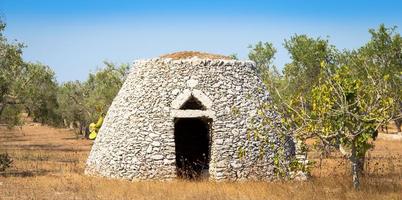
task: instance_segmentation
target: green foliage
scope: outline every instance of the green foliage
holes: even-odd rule
[[[82,129],[90,122],[95,121],[101,114],[106,112],[116,94],[119,90],[124,80],[128,70],[128,65],[122,65],[117,67],[112,63],[105,62],[105,68],[97,70],[95,73],[90,74],[88,80],[83,82],[75,81],[58,85],[55,79],[55,72],[50,68],[40,63],[25,63],[21,57],[23,45],[18,43],[14,44],[9,43],[3,35],[5,24],[0,22],[0,122],[5,123],[10,127],[21,124],[21,113],[26,112],[35,121],[48,124],[56,125],[74,123],[78,122]]]
[[[240,114],[240,111],[238,107],[236,106],[232,106],[231,110],[231,114],[236,117],[237,116],[241,115]]]
[[[231,54],[230,53],[229,58],[230,58],[234,60],[238,60],[238,55],[235,53]]]
[[[0,116],[0,122],[1,122],[7,125],[8,128],[12,128],[12,127],[20,125],[23,123],[21,119],[21,112],[23,111],[23,107],[22,105],[14,104],[4,105],[2,112]]]
[[[19,106],[18,107],[19,102],[16,96],[16,93],[19,89],[19,85],[21,82],[22,73],[24,72],[24,64],[21,57],[23,45],[19,43],[15,44],[9,43],[3,34],[5,28],[5,24],[0,20],[0,120],[8,124],[18,124]],[[6,110],[7,114],[4,113]]]
[[[124,81],[129,68],[127,64],[124,64],[117,67],[112,63],[104,62],[105,68],[99,70],[95,73],[90,73],[88,80],[84,83],[85,93],[86,91],[85,105],[91,114],[90,119],[94,121],[99,118],[100,113],[105,113],[108,109],[121,87]]]
[[[249,59],[255,62],[257,67],[258,71],[269,71],[271,65],[274,58],[274,56],[277,50],[274,47],[272,43],[267,43],[269,42],[262,43],[261,41],[254,45],[255,46],[251,45],[248,47],[251,49],[248,55]]]
[[[21,124],[20,112],[27,112],[35,121],[39,121],[43,123],[57,123],[55,110],[57,109],[56,93],[57,89],[57,84],[55,80],[55,74],[50,68],[39,63],[24,63],[21,56],[24,45],[19,43],[11,45],[3,35],[5,24],[0,22],[0,121],[7,124],[10,127]]]
[[[348,66],[340,66],[332,75],[327,72],[323,72],[320,76],[320,85],[313,88],[312,93],[312,107],[311,111],[299,110],[300,116],[294,119],[303,120],[302,124],[306,125],[305,129],[299,133],[303,135],[319,137],[328,144],[333,145],[342,145],[356,148],[357,156],[362,158],[370,146],[368,143],[371,139],[375,139],[376,131],[380,125],[382,125],[390,119],[392,109],[394,105],[394,99],[389,94],[387,83],[383,78],[374,78],[376,74],[367,73],[365,77],[371,77],[366,79],[358,79],[356,73]],[[359,68],[364,68],[364,66],[359,66]]]
[[[297,161],[290,151],[293,144],[293,140],[287,128],[279,120],[278,116],[274,116],[278,113],[271,114],[271,112],[277,109],[273,103],[279,101],[280,98],[274,94],[275,88],[281,88],[284,83],[283,77],[278,73],[275,67],[272,63],[276,52],[276,50],[271,43],[265,42],[266,43],[259,42],[254,46],[250,46],[251,50],[249,54],[249,59],[252,60],[256,63],[257,70],[266,87],[270,89],[273,102],[270,101],[266,102],[259,102],[259,108],[257,114],[252,121],[253,126],[247,132],[246,138],[249,140],[261,141],[260,152],[260,156],[264,155],[266,149],[270,149],[270,152],[274,152],[274,156],[272,159],[272,164],[274,167],[274,171],[277,176],[281,178],[288,178],[293,171],[302,170],[306,171],[310,169],[306,167],[295,169],[299,166]],[[259,101],[259,98],[253,100]],[[249,98],[253,98],[251,94]],[[244,154],[244,150],[240,153]]]
[[[284,46],[288,51],[291,57],[292,62],[285,65],[284,70],[284,76],[287,83],[287,87],[284,95],[288,96],[297,93],[308,99],[312,87],[318,84],[318,77],[320,73],[320,62],[326,62],[328,67],[336,64],[338,54],[336,48],[332,45],[330,45],[328,41],[320,38],[312,38],[305,35],[296,35],[285,41]]]
[[[256,63],[257,71],[261,78],[262,78],[264,83],[267,88],[284,88],[283,84],[285,83],[283,78],[277,70],[273,63],[274,58],[277,51],[273,45],[274,44],[267,42],[263,42],[259,41],[256,45],[250,45],[249,48],[251,49],[248,55],[249,59]],[[273,92],[273,99],[274,103],[278,99]]]
[[[402,83],[402,38],[400,34],[396,32],[396,27],[387,28],[382,24],[376,29],[370,29],[371,39],[368,43],[361,48],[359,50],[360,59],[358,59],[360,64],[365,63],[363,64],[370,66],[371,71],[378,71],[379,76],[383,77],[388,83],[390,95],[397,101],[395,108],[393,112],[393,119],[397,121],[401,121],[402,115],[402,91],[401,87]],[[399,129],[401,127],[396,127]]]
[[[97,120],[100,115],[106,113],[114,98],[116,96],[122,85],[128,72],[128,65],[125,64],[117,66],[111,63],[105,62],[105,68],[97,70],[95,73],[91,73],[86,81],[82,82],[77,81],[64,83],[58,88],[57,101],[59,105],[58,112],[62,119],[65,120],[66,125],[77,122],[81,125],[80,129],[85,128],[89,123]]]
[[[244,158],[246,154],[246,150],[242,147],[239,147],[238,150],[238,156],[240,159]]]
[[[259,116],[264,120],[260,123],[260,127],[268,127],[276,132],[280,141],[284,142],[286,135],[291,135],[299,141],[304,141],[309,138],[313,138],[318,142],[315,146],[324,152],[337,149],[350,159],[353,169],[353,181],[356,189],[359,185],[359,179],[365,154],[373,146],[371,142],[376,138],[378,127],[387,124],[390,119],[400,117],[401,107],[402,42],[400,35],[395,33],[395,28],[387,28],[382,24],[378,30],[370,30],[372,37],[368,43],[358,50],[340,52],[326,40],[310,38],[304,35],[297,35],[285,41],[285,47],[291,55],[292,62],[285,66],[284,75],[270,71],[267,76],[263,76],[263,81],[272,94],[274,104],[267,102],[261,104]],[[269,115],[263,115],[268,110],[276,110],[282,118],[280,127]],[[274,160],[274,165],[281,165],[280,161],[286,156],[280,147]],[[287,166],[291,169],[295,167],[300,168],[299,164],[292,161]],[[261,128],[258,132],[265,140],[270,139]],[[266,59],[270,60],[274,56],[267,54]],[[256,54],[255,50],[251,53]]]
[[[15,89],[15,85],[13,84],[16,80],[15,78],[19,77],[20,74],[23,69],[22,67],[23,63],[21,56],[22,52],[23,44],[18,43],[16,44],[9,43],[5,37],[4,38],[3,32],[6,26],[0,21],[0,101],[4,101],[5,95],[9,94],[11,90]]]
[[[65,122],[67,127],[70,123],[77,122],[81,122],[86,120],[87,113],[86,108],[83,104],[84,100],[84,90],[82,85],[78,80],[73,82],[67,82],[62,84],[58,87],[57,96],[57,101],[59,105],[57,112]]]
[[[30,118],[31,116],[33,120],[38,122],[50,124],[59,124],[60,120],[57,115],[56,111],[58,107],[57,96],[57,88],[58,86],[55,79],[55,74],[52,69],[47,66],[43,65],[39,63],[27,63],[24,68],[23,83],[20,83],[19,88],[22,88],[16,93],[21,102],[25,106],[25,110]]]
[[[381,75],[378,70],[373,70],[368,66],[364,65],[350,66],[345,65],[339,66],[333,74],[328,70],[324,63],[319,78],[320,84],[312,89],[312,108],[308,110],[302,107],[296,108],[294,120],[300,124],[299,129],[296,134],[303,138],[313,137],[318,138],[327,146],[332,146],[338,148],[347,149],[346,155],[351,161],[353,165],[354,181],[355,187],[358,188],[359,184],[359,177],[362,167],[358,161],[364,159],[367,150],[373,146],[370,142],[376,138],[378,128],[383,125],[386,125],[391,118],[395,100],[391,95],[389,83]],[[296,99],[298,104],[304,104],[303,100]],[[366,73],[364,78],[358,75],[362,72]]]

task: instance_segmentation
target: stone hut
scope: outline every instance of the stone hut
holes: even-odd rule
[[[274,177],[273,157],[275,153],[267,148],[261,152],[260,141],[250,138],[247,133],[253,126],[260,102],[269,101],[269,94],[264,88],[261,81],[256,73],[255,64],[250,61],[240,61],[217,55],[193,52],[180,52],[152,59],[136,61],[121,89],[110,107],[103,124],[95,141],[87,161],[86,174],[100,176],[133,180],[169,180],[177,178],[195,179],[202,178],[208,178],[212,180],[268,180]],[[274,120],[278,120],[273,111],[267,114]],[[247,153],[243,156],[240,152],[243,148]],[[267,133],[274,138],[276,133]]]

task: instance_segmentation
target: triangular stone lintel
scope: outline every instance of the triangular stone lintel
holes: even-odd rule
[[[212,102],[202,91],[195,89],[191,91],[187,89],[177,96],[175,100],[172,101],[171,107],[174,109],[179,109],[192,97],[193,97],[199,101],[207,110],[211,109],[212,105]]]

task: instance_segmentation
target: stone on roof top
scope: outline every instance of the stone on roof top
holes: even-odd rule
[[[230,60],[234,60],[228,56],[221,55],[195,51],[180,51],[182,52],[178,52],[167,54],[160,56],[160,58],[170,58],[174,60],[185,59],[193,58],[196,57],[202,59],[217,59]]]

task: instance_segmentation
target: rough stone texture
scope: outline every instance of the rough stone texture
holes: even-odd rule
[[[269,180],[274,177],[273,154],[268,148],[262,155],[259,146],[259,141],[247,137],[247,132],[253,124],[251,122],[256,115],[259,102],[268,100],[269,96],[255,72],[255,66],[253,62],[221,59],[205,59],[195,58],[174,60],[169,58],[158,58],[154,59],[136,61],[120,91],[114,100],[107,114],[103,125],[94,143],[87,162],[86,174],[133,180],[153,179],[158,180],[168,180],[176,178],[175,142],[174,137],[174,117],[204,117],[212,119],[210,134],[210,155],[209,180]],[[180,106],[192,95],[205,105],[206,110],[179,110]],[[247,153],[244,157],[239,157],[239,148],[247,149]],[[269,112],[273,120],[278,120],[274,112]],[[268,133],[274,140],[275,133]]]

